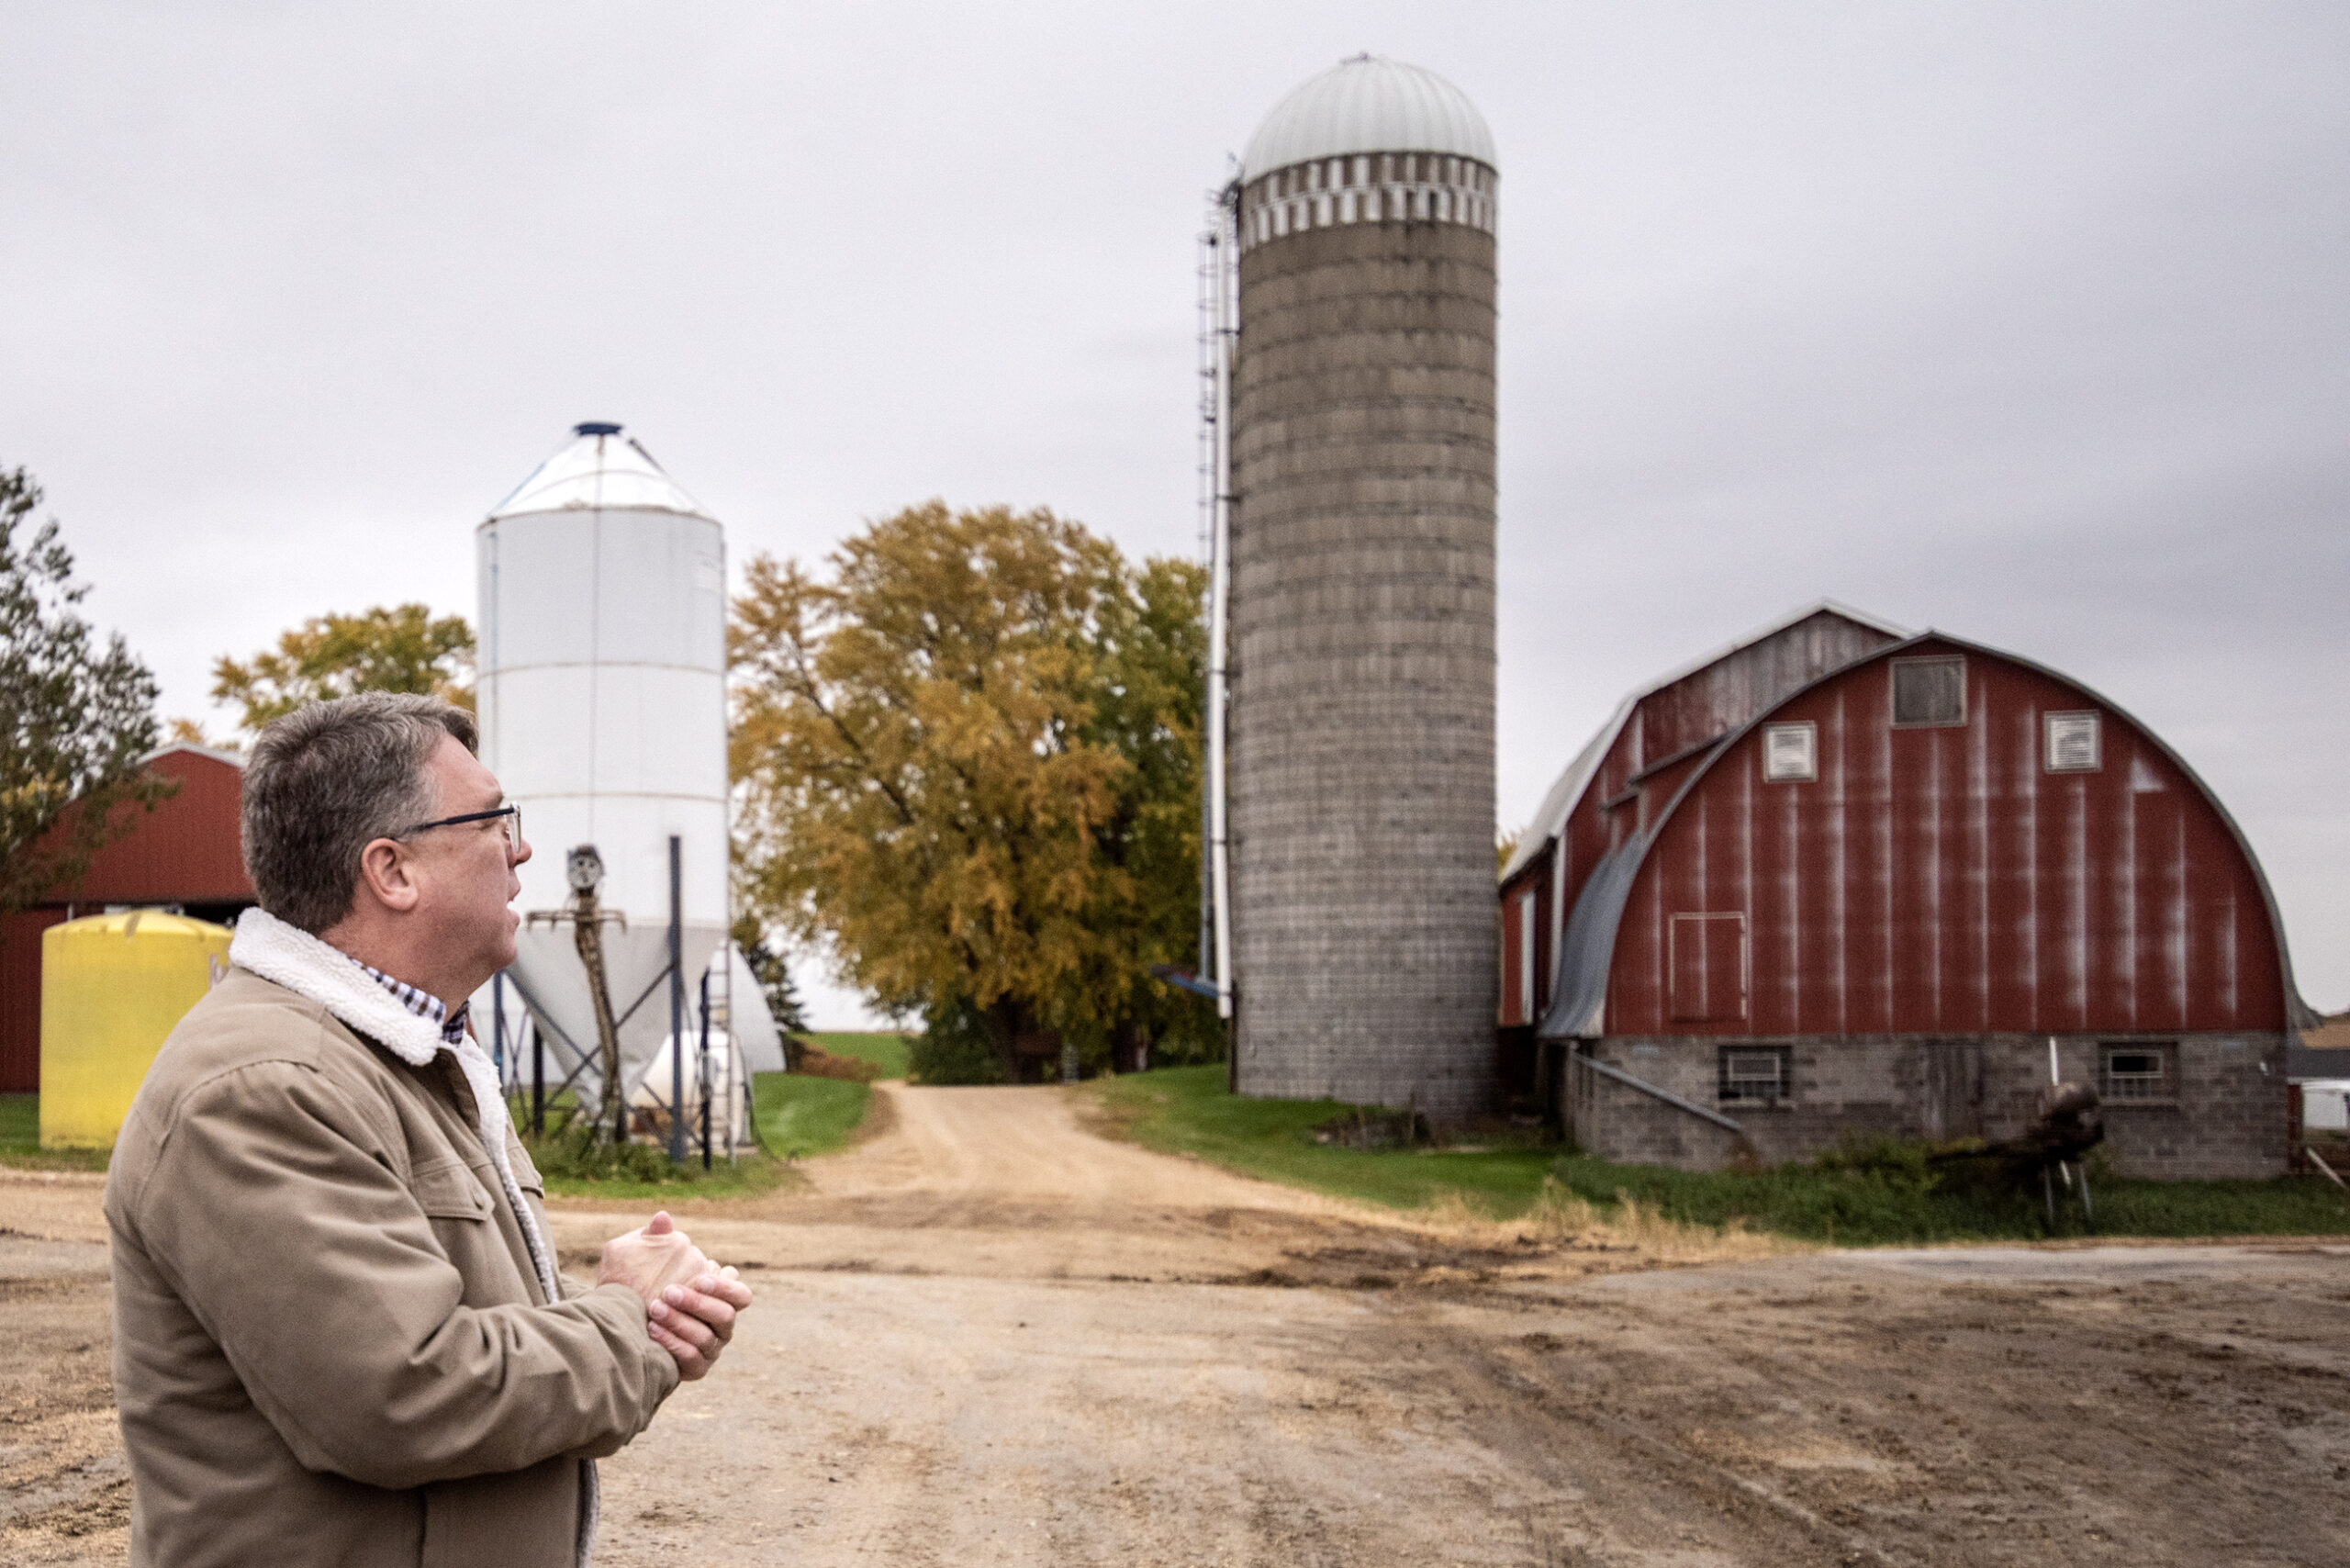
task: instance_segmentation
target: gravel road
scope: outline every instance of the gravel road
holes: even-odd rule
[[[1508,1564],[2340,1564],[2350,1561],[2350,1248],[2315,1243],[1759,1253],[1680,1266],[1642,1238],[1393,1219],[1092,1137],[1062,1089],[919,1090],[882,1085],[882,1131],[849,1152],[806,1165],[806,1184],[760,1199],[682,1211],[697,1241],[745,1269],[761,1296],[716,1375],[678,1394],[646,1437],[607,1465],[603,1564],[633,1568],[705,1560],[734,1563]],[[123,1483],[105,1394],[104,1260],[94,1185],[0,1178],[0,1311],[22,1353],[0,1371],[0,1561],[123,1562]],[[569,1267],[642,1216],[569,1203],[555,1216]]]

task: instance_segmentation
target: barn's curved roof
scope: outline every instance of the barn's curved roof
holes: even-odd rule
[[[1631,713],[1642,700],[1817,615],[1827,612],[1883,633],[1890,639],[1906,641],[1916,634],[1910,630],[1830,598],[1822,598],[1795,610],[1714,650],[1674,667],[1628,694],[1601,728],[1553,783],[1500,873],[1499,880],[1505,884],[1539,854],[1545,844],[1561,834],[1579,800],[1606,758]]]
[[[1601,1033],[1607,982],[1622,914],[1640,866],[1681,805],[1696,790],[1717,763],[1742,739],[1797,700],[1866,666],[1931,642],[2005,661],[2082,693],[2153,745],[2196,790],[2224,823],[2259,889],[2278,954],[2288,1030],[2312,1029],[2322,1020],[2299,993],[2278,907],[2262,865],[2232,813],[2184,757],[2128,711],[2081,681],[2026,657],[1930,630],[1884,646],[1824,673],[1722,735],[1704,755],[1646,830],[1634,833],[1604,857],[1586,880],[1566,924],[1557,961],[1552,1003],[1537,1027],[1539,1038],[1591,1037]],[[1594,743],[1601,756],[1621,723],[1620,718]],[[1658,689],[1678,675],[1648,689]]]
[[[1371,151],[1417,151],[1462,155],[1498,168],[1494,140],[1484,119],[1465,94],[1432,71],[1365,53],[1345,61],[1298,86],[1275,106],[1250,140],[1243,160],[1244,182],[1271,171],[1318,158]]]

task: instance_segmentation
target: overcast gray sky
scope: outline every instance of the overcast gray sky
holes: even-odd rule
[[[2085,679],[2181,749],[2243,823],[2278,893],[2304,993],[2325,1009],[2350,1007],[2350,8],[2338,4],[1263,4],[1167,6],[16,4],[0,15],[0,464],[33,469],[95,590],[87,604],[158,670],[166,712],[224,727],[205,672],[309,614],[410,599],[472,615],[472,528],[580,419],[622,420],[729,527],[732,552],[814,555],[865,520],[923,498],[1052,505],[1143,554],[1194,550],[1194,242],[1206,194],[1282,92],[1364,49],[1431,67],[1463,87],[1492,123],[1502,156],[1500,818],[1514,827],[1626,689],[1822,594],[2023,653]],[[847,1022],[853,1002],[822,990],[819,1022]]]

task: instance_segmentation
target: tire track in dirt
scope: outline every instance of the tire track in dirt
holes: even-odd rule
[[[1816,1255],[1665,1271],[1621,1239],[1451,1235],[1091,1137],[1050,1090],[897,1092],[900,1134],[814,1170],[809,1191],[773,1197],[738,1237],[761,1248],[763,1303],[737,1345],[758,1372],[689,1393],[707,1406],[664,1471],[707,1475],[720,1506],[694,1535],[650,1535],[614,1560],[650,1564],[700,1540],[722,1539],[756,1561],[1476,1563],[2315,1563],[2350,1560],[2350,1512],[2333,1476],[2350,1457],[2350,1331],[2341,1249],[2188,1248]],[[2195,1384],[2217,1327],[2276,1347],[2277,1371]],[[728,1237],[716,1215],[692,1223],[705,1241]]]

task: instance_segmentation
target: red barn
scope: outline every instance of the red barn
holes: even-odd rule
[[[1936,633],[1915,633],[1824,602],[1631,696],[1560,779],[1502,875],[1503,1037],[1572,1137],[1603,1158],[1711,1168],[1746,1148],[1766,1161],[1798,1157],[1852,1137],[2006,1137],[2031,1122],[2054,1040],[2065,1077],[2099,1087],[2116,1164],[2124,1173],[2171,1176],[2270,1175],[2286,1169],[2288,1033],[2315,1021],[2295,989],[2277,909],[2256,859],[2224,808],[2171,748],[2094,690],[2031,661]]]
[[[151,813],[127,811],[121,819],[131,830],[97,852],[78,883],[53,890],[41,902],[0,921],[0,1092],[28,1092],[39,1089],[41,933],[65,920],[122,905],[173,907],[194,917],[227,924],[256,900],[242,864],[240,836],[242,761],[239,753],[179,742],[162,748],[145,759],[147,769],[178,780],[178,790]]]

